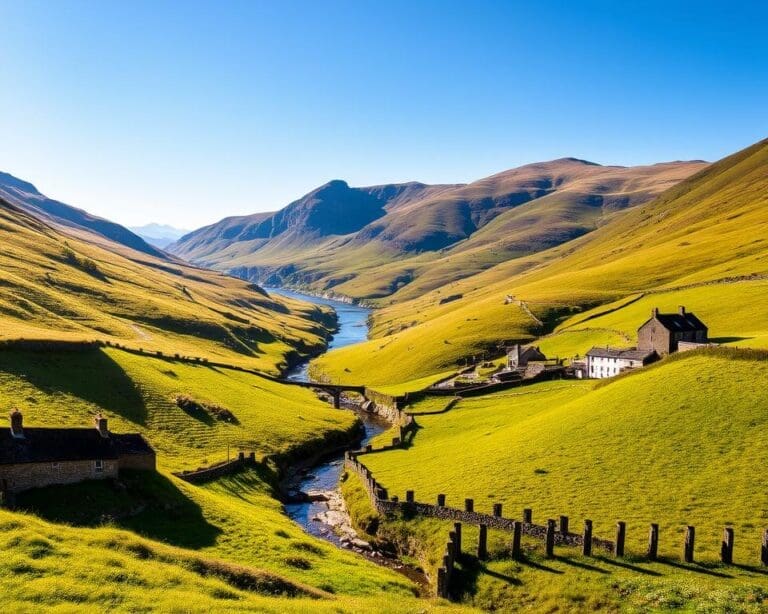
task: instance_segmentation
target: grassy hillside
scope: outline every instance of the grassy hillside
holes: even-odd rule
[[[465,185],[426,186],[416,183],[354,188],[337,181],[324,185],[275,214],[229,219],[187,235],[169,249],[182,257],[270,285],[290,285],[367,299],[401,301],[454,280],[465,278],[497,264],[556,245],[590,231],[622,209],[643,203],[703,167],[704,162],[674,163],[632,168],[604,166],[570,158],[520,167]]]
[[[3,512],[2,565],[31,580],[30,590],[22,591],[4,583],[5,596],[21,609],[81,603],[84,608],[151,609],[167,610],[171,599],[185,591],[190,593],[190,609],[223,608],[276,611],[323,611],[332,607],[340,611],[420,610],[431,605],[413,597],[414,587],[402,576],[307,535],[285,515],[275,496],[276,470],[271,463],[198,487],[171,476],[170,470],[191,469],[227,458],[227,446],[255,449],[259,458],[277,453],[286,459],[299,452],[305,456],[346,439],[355,419],[353,414],[332,409],[307,390],[281,385],[241,372],[191,365],[110,350],[79,354],[0,352],[0,404],[5,407],[19,406],[25,414],[25,425],[88,425],[95,410],[103,410],[114,432],[142,432],[158,452],[159,474],[126,473],[118,484],[95,482],[23,492],[18,505],[47,521],[42,522],[23,514]],[[173,402],[178,393],[225,407],[235,415],[236,424],[219,421],[203,412],[188,413]],[[277,577],[282,584],[299,587],[299,599],[287,600],[266,596],[285,591],[281,588],[246,590],[255,583],[249,577]],[[319,605],[305,603],[307,596],[321,596]],[[239,565],[249,569],[248,573],[226,571]],[[77,529],[47,522],[66,523]],[[168,597],[158,597],[167,588]]]
[[[38,217],[61,227],[91,232],[133,249],[162,259],[167,257],[164,253],[149,244],[139,236],[122,226],[61,202],[49,198],[39,192],[35,186],[4,172],[0,172],[0,198]]]
[[[375,312],[373,339],[364,345],[338,350],[322,358],[321,368],[333,377],[343,378],[375,366],[375,377],[393,382],[441,372],[455,355],[470,356],[497,345],[502,340],[529,341],[558,329],[568,333],[551,342],[548,349],[559,354],[583,353],[596,343],[630,344],[650,305],[684,304],[690,309],[710,318],[711,336],[742,345],[764,347],[768,317],[759,306],[762,287],[742,280],[760,281],[768,276],[767,244],[768,230],[768,141],[763,141],[706,168],[650,203],[630,209],[590,234],[543,252],[503,263],[464,280],[453,282],[411,300]],[[610,320],[579,325],[583,311],[649,293],[638,306],[638,314],[623,309],[623,315],[640,320],[622,324],[614,331]],[[408,347],[419,347],[426,357],[409,373],[400,368],[399,357],[407,354]],[[458,341],[449,353],[442,351],[445,339]],[[435,326],[446,334],[432,334]],[[529,319],[520,318],[521,309]]]
[[[97,235],[65,233],[0,200],[0,238],[3,248],[0,258],[0,338],[57,339],[106,339],[149,350],[195,356],[236,363],[275,373],[291,359],[322,347],[329,325],[329,314],[319,308],[292,300],[269,296],[256,286],[212,272],[134,251]]]
[[[32,516],[0,511],[0,550],[5,554],[0,559],[0,587],[3,605],[10,611],[22,613],[45,611],[68,612],[208,612],[212,611],[293,613],[314,612],[391,612],[393,605],[401,612],[459,612],[470,610],[444,606],[405,596],[385,601],[378,595],[352,595],[334,594],[252,567],[235,564],[134,536],[128,532],[109,527],[94,529],[71,528],[38,520]]]
[[[522,508],[531,506],[538,521],[566,514],[579,524],[584,517],[594,520],[596,535],[612,537],[616,520],[628,522],[628,551],[643,553],[650,522],[661,524],[661,554],[678,557],[685,524],[697,526],[697,557],[713,560],[717,557],[723,526],[732,523],[737,535],[735,560],[756,562],[760,534],[767,521],[768,498],[755,472],[768,439],[768,409],[762,389],[768,370],[766,355],[736,356],[733,351],[713,350],[680,355],[637,373],[600,385],[593,382],[554,382],[463,401],[445,414],[419,416],[420,429],[411,448],[366,456],[366,464],[392,493],[402,496],[407,489],[415,489],[418,500],[433,501],[438,493],[445,493],[453,505],[473,496],[478,510],[490,511],[493,502],[502,502],[512,517],[520,516]]]

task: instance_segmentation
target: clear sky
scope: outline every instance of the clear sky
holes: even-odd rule
[[[768,3],[761,1],[542,1],[514,2],[393,0],[236,2],[150,1],[0,0],[0,169],[30,181],[48,195],[128,225],[159,221],[191,229],[229,215],[276,209],[334,177],[358,186],[397,181],[466,182],[528,162],[571,156],[608,164],[637,164],[678,159],[715,159],[768,136]]]

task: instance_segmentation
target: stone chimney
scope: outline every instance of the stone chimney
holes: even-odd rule
[[[510,369],[517,369],[520,365],[521,349],[519,344],[515,344],[511,349],[508,354],[508,365]]]
[[[678,311],[680,315],[684,316],[686,315],[686,311],[685,306],[682,306],[682,305],[678,307]]]
[[[659,309],[658,307],[654,307],[652,310],[652,317],[657,317],[659,314]]]
[[[103,439],[109,437],[108,424],[107,418],[103,417],[104,416],[100,413],[94,417],[94,425]]]
[[[23,415],[18,409],[14,408],[10,415],[11,427],[11,433],[12,437],[17,438],[24,438],[23,429]]]

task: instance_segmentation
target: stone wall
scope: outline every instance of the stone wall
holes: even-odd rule
[[[447,506],[443,497],[439,504],[431,504],[416,501],[411,490],[405,502],[389,497],[386,489],[376,481],[372,474],[357,458],[358,453],[349,453],[345,454],[345,467],[360,477],[369,495],[372,505],[379,513],[386,514],[403,513],[410,516],[434,517],[443,520],[451,520],[474,525],[484,525],[488,528],[512,532],[517,521],[498,514],[489,514],[473,511],[474,503],[471,499],[465,500],[464,510]],[[581,546],[585,543],[582,534],[569,532],[566,527],[562,527],[555,536],[555,545]],[[522,525],[522,533],[529,536],[544,539],[547,532],[547,526],[524,521],[520,521]],[[593,537],[592,542],[593,546],[611,553],[614,549],[614,541]]]
[[[127,469],[132,470],[156,471],[156,456],[153,454],[125,454],[119,456],[118,460],[119,470]]]
[[[255,452],[251,452],[247,457],[244,452],[240,452],[237,458],[193,471],[187,471],[177,472],[172,475],[190,483],[197,484],[214,480],[224,476],[236,473],[246,466],[256,466]]]
[[[82,341],[48,340],[9,339],[0,341],[0,350],[32,351],[39,352],[88,352],[97,350],[103,346],[102,342],[98,341]]]
[[[0,490],[7,490],[11,492],[19,492],[25,490],[59,484],[68,484],[95,479],[114,478],[118,476],[119,465],[117,460],[102,460],[103,468],[100,472],[96,470],[96,461],[92,460],[84,461],[70,461],[54,463],[49,462],[41,463],[27,463],[15,465],[0,465]]]

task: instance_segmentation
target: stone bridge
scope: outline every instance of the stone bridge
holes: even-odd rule
[[[342,392],[355,392],[365,397],[366,391],[366,386],[328,384],[313,382],[305,382],[280,379],[280,383],[307,388],[310,388],[323,391],[331,395],[333,399],[333,407],[339,410],[340,406],[341,396]]]

